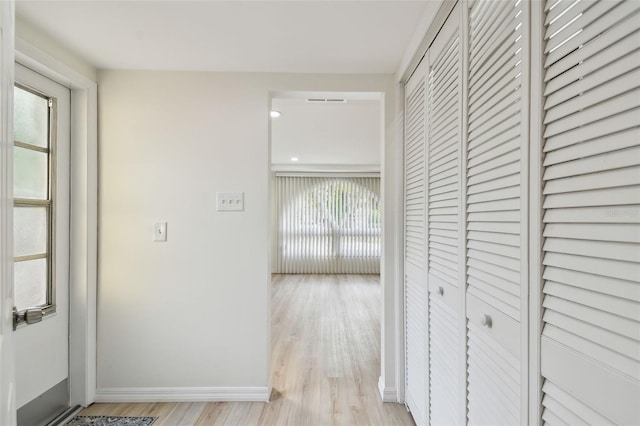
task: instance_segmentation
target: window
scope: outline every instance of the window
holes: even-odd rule
[[[381,212],[379,194],[380,179],[376,177],[298,177],[282,176],[277,178],[277,186],[276,190],[279,220],[277,266],[276,270],[281,273],[379,273],[381,221]]]
[[[53,164],[54,146],[55,101],[20,85],[14,88],[14,283],[15,305],[19,312],[32,308],[41,307],[46,314],[55,311],[55,299],[53,265],[53,238],[53,217],[55,197],[55,188]]]

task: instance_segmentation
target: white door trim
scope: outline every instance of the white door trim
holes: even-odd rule
[[[13,121],[14,49],[14,0],[0,1],[0,317],[0,424],[10,426],[16,425],[15,372],[14,356],[15,346],[12,325],[13,287],[13,175],[12,163]]]
[[[97,278],[97,86],[95,82],[24,40],[16,36],[15,45],[15,58],[17,62],[71,89],[71,171],[70,284],[70,361],[69,370],[70,392],[70,404],[86,406],[94,402],[96,393],[96,300]]]
[[[395,174],[393,178],[395,183],[395,220],[393,232],[395,236],[395,254],[394,261],[396,269],[395,282],[395,328],[396,338],[395,342],[396,376],[396,393],[394,402],[405,403],[406,376],[405,335],[405,297],[404,248],[405,244],[404,225],[404,199],[405,195],[404,164],[404,134],[405,130],[404,123],[405,87],[404,83],[396,83],[396,97],[395,101],[396,123],[395,158]],[[380,391],[384,402],[384,393]]]

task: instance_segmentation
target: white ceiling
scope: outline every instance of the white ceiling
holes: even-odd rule
[[[401,1],[361,0],[272,1],[268,0],[236,1],[203,0],[197,1],[151,1],[47,0],[43,1],[17,0],[16,13],[19,18],[36,27],[100,69],[135,69],[321,73],[395,73],[420,21],[427,14],[434,14],[440,1],[430,0]]]
[[[308,103],[304,98],[278,98],[272,100],[272,108],[283,113],[280,117],[271,119],[271,164],[292,166],[313,165],[334,165],[379,166],[381,149],[381,103],[379,99],[350,99],[347,103],[327,104]],[[337,98],[341,94],[330,94],[326,97]],[[292,162],[290,157],[297,157],[300,161]]]

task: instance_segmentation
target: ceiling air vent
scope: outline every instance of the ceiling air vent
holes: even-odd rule
[[[342,98],[308,98],[307,101],[309,103],[347,103],[347,100]]]

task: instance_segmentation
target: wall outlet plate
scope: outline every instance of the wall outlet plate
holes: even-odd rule
[[[217,211],[244,211],[244,192],[217,192]]]

